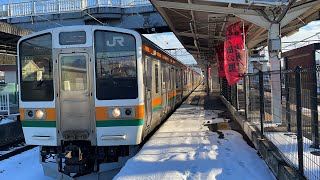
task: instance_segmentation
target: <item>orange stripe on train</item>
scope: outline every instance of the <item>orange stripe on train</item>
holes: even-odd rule
[[[115,119],[114,118],[110,117],[108,117],[108,111],[109,111],[108,107],[97,107],[95,108],[96,119],[98,121],[102,121],[111,119]],[[135,118],[133,119],[143,119],[144,117],[144,105],[141,105],[133,107],[135,108]]]
[[[152,107],[155,107],[161,104],[162,102],[162,98],[161,97],[157,97],[159,98],[154,99],[152,103]]]
[[[45,122],[46,121],[56,121],[56,109],[54,108],[45,108],[46,116]],[[25,120],[25,108],[21,108],[19,109],[20,113],[20,120]],[[41,108],[29,108],[32,109],[43,109]],[[28,107],[27,109],[29,109]]]

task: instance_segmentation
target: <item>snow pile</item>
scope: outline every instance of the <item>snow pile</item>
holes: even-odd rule
[[[126,179],[130,180],[139,179],[157,179],[161,180],[166,179],[242,179],[254,179],[265,180],[275,179],[273,175],[264,162],[257,154],[256,150],[249,147],[240,134],[234,131],[229,130],[221,131],[224,135],[224,139],[219,139],[218,134],[211,131],[202,123],[209,119],[208,115],[219,114],[216,112],[209,112],[198,106],[182,105],[163,125],[157,132],[144,146],[138,154],[127,162],[115,179]]]
[[[5,119],[0,119],[0,125],[10,123],[15,121],[7,118],[3,118]]]
[[[0,179],[3,180],[53,180],[52,178],[44,176],[42,169],[42,167],[39,161],[39,147],[37,147],[20,154],[19,154],[8,159],[6,159],[2,161],[0,161]]]

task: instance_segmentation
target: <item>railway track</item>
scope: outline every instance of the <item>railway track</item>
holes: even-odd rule
[[[34,148],[35,146],[26,145],[23,141],[17,141],[6,145],[7,146],[0,146],[0,161],[4,160],[21,153],[30,149]]]

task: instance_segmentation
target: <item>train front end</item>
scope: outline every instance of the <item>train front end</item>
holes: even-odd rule
[[[128,155],[130,145],[136,145],[140,143],[143,130],[144,109],[143,88],[138,88],[143,86],[141,54],[141,38],[139,34],[133,31],[116,28],[96,26],[71,26],[52,29],[36,33],[22,38],[18,44],[18,59],[20,98],[20,117],[26,142],[30,145],[39,145],[42,164],[46,173],[53,171],[45,169],[55,169],[66,175],[82,175],[100,171],[100,164],[117,161],[119,157]]]

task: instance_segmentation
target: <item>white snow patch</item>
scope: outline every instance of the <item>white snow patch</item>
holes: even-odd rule
[[[229,119],[220,118],[216,118],[212,120],[205,120],[203,121],[203,125],[215,124],[224,122],[228,122],[231,120]]]
[[[200,106],[182,105],[162,126],[151,139],[147,142],[136,156],[129,160],[119,173],[114,179],[127,180],[150,179],[154,180],[173,179],[247,179],[271,180],[275,178],[265,163],[257,154],[256,150],[248,146],[239,133],[231,130],[223,130],[225,139],[219,139],[217,133],[212,132],[205,126],[201,123],[207,121],[206,116],[207,112]]]
[[[218,114],[225,112],[221,110],[214,110],[212,111]]]
[[[0,119],[0,125],[10,123],[15,121],[7,118],[3,118],[5,119]]]
[[[295,133],[289,132],[265,132],[265,136],[272,142],[275,144],[278,149],[282,152],[284,156],[288,159],[298,168],[298,153],[297,136]],[[303,150],[304,172],[306,177],[311,180],[315,180],[319,179],[320,175],[320,169],[319,171],[320,161],[320,156],[317,156],[310,153],[314,151],[319,151],[319,149],[315,149],[310,147],[312,145],[312,141],[304,137],[303,138]]]
[[[53,178],[48,177],[44,176],[42,169],[42,167],[39,160],[39,147],[36,147],[32,149],[25,152],[12,157],[11,158],[0,161],[0,179],[3,180],[53,180]]]

